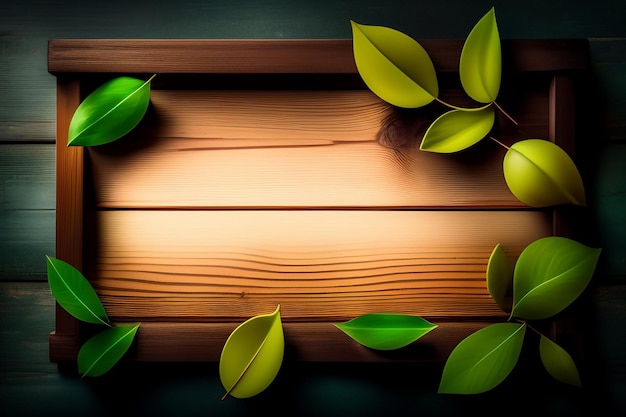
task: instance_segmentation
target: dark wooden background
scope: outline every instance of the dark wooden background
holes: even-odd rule
[[[459,415],[476,412],[486,415],[515,415],[541,412],[545,415],[626,415],[626,2],[615,0],[438,1],[366,0],[196,0],[137,2],[130,0],[87,1],[5,0],[0,5],[0,413],[5,416],[94,416],[125,415],[174,416],[237,416],[282,413],[297,416]],[[262,395],[246,400],[220,399],[223,393],[215,364],[126,364],[97,379],[83,379],[71,372],[64,372],[48,360],[48,333],[54,329],[54,301],[47,286],[45,256],[55,253],[55,78],[47,72],[47,41],[62,38],[152,38],[259,39],[351,38],[350,19],[363,23],[394,27],[416,38],[465,38],[472,26],[494,5],[502,38],[587,38],[590,44],[591,76],[584,116],[591,128],[585,140],[590,151],[580,156],[587,189],[592,230],[603,250],[599,273],[586,294],[590,302],[579,329],[587,333],[589,347],[580,368],[585,388],[575,389],[551,380],[531,352],[502,384],[489,393],[472,396],[449,396],[436,393],[443,364],[314,364],[286,362],[274,383]]]

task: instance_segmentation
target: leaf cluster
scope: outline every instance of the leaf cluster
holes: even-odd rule
[[[426,50],[418,42],[402,32],[387,27],[359,24],[351,20],[354,57],[358,72],[369,89],[381,99],[394,106],[404,108],[418,108],[437,102],[451,109],[440,115],[430,124],[421,141],[420,150],[435,153],[453,153],[463,151],[491,134],[498,111],[517,124],[496,102],[500,89],[502,70],[501,41],[493,7],[474,26],[464,42],[459,63],[459,76],[463,90],[478,106],[471,108],[458,107],[440,100],[436,69]],[[440,393],[474,394],[492,389],[505,379],[518,361],[527,328],[532,328],[527,321],[551,318],[569,306],[584,291],[594,272],[601,250],[590,248],[572,240],[555,236],[537,240],[524,249],[514,266],[510,264],[500,244],[495,247],[488,262],[487,285],[490,295],[502,310],[510,314],[509,322],[492,325],[478,331],[461,341],[451,353],[445,365],[439,389]],[[508,147],[491,136],[490,138],[507,149],[503,161],[503,175],[510,192],[524,204],[534,207],[547,207],[563,204],[586,205],[583,181],[574,162],[565,151],[552,142],[537,137],[521,140]],[[421,335],[409,326],[398,326],[379,315],[368,315],[337,326],[359,342],[372,348],[399,347],[397,340],[410,341],[412,335]],[[580,387],[580,379],[572,357],[555,342],[540,334],[540,356],[545,368],[556,380]],[[394,322],[407,321],[408,317],[394,316]]]
[[[59,259],[46,256],[49,286],[53,296],[59,305],[71,315],[81,321],[105,327],[85,342],[82,346],[77,357],[78,369],[83,376],[96,377],[105,374],[125,355],[134,340],[141,323],[112,325],[97,293],[91,284],[77,268]],[[224,399],[229,395],[239,398],[246,398],[256,395],[266,389],[277,375],[282,363],[284,348],[284,339],[279,305],[273,313],[253,317],[239,325],[230,335],[223,348],[219,364],[219,373],[222,384],[227,390]]]
[[[530,326],[527,321],[552,318],[570,306],[582,293],[590,283],[602,249],[588,247],[571,239],[555,236],[537,239],[525,248],[513,266],[499,243],[493,250],[487,265],[486,282],[489,293],[502,310],[510,314],[509,322],[493,324],[470,335],[460,342],[450,354],[444,367],[439,388],[439,393],[476,394],[492,389],[505,379],[515,366],[519,358],[527,328],[533,329],[540,337],[539,350],[541,360],[547,372],[558,381],[575,386],[582,386],[575,363],[569,353],[553,341]]]
[[[71,315],[81,321],[105,327],[85,342],[80,349],[77,360],[79,373],[85,376],[93,377],[102,375],[110,370],[124,355],[130,347],[141,323],[112,325],[102,304],[95,290],[81,272],[67,262],[46,255],[47,263],[47,275],[50,288],[53,296],[61,307]]]
[[[475,25],[464,42],[459,61],[459,76],[462,87],[468,97],[478,104],[474,108],[461,107],[445,102],[439,97],[439,86],[435,67],[426,50],[415,40],[402,32],[386,27],[361,24],[351,21],[353,37],[353,53],[358,72],[369,89],[381,99],[396,107],[407,108],[418,108],[437,102],[451,109],[438,117],[430,124],[420,143],[420,150],[436,153],[456,153],[471,147],[489,135],[493,129],[498,111],[517,124],[498,104],[496,100],[500,91],[502,68],[501,43],[494,8],[491,8]],[[540,138],[529,138],[519,141],[507,149],[503,162],[504,179],[513,195],[525,204],[535,207],[544,207],[562,204],[573,204],[582,206],[586,204],[582,179],[575,165],[567,153],[554,143]]]

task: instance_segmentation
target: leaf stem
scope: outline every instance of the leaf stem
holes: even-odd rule
[[[493,103],[497,108],[500,111],[512,122],[517,126],[518,125],[517,121],[510,116],[495,100]]]
[[[516,319],[519,323],[523,323],[524,324],[535,333],[540,336],[545,337],[546,337],[545,335],[538,330],[536,329],[527,322],[526,320]]]
[[[501,146],[507,149],[508,150],[510,150],[510,147],[501,142],[495,138],[491,136],[489,136],[489,138]]]
[[[480,107],[472,108],[465,108],[453,105],[444,101],[437,97],[434,99],[441,104],[442,104],[447,107],[457,110],[466,111],[479,111],[491,106],[492,103],[488,103],[485,105]]]

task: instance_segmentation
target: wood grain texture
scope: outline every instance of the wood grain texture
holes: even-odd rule
[[[227,321],[273,308],[279,302],[284,320],[326,321],[341,318],[346,319],[374,311],[449,317],[489,317],[503,315],[486,290],[485,274],[488,257],[499,242],[513,261],[528,243],[551,234],[550,216],[543,212],[333,211],[157,211],[123,210],[97,212],[98,233],[94,259],[88,272],[110,315],[123,320],[168,317],[174,320]]]
[[[49,41],[48,70],[53,73],[83,72],[172,73],[299,73],[307,74],[322,73],[356,73],[356,68],[352,54],[352,43],[351,39],[293,40],[274,40],[270,43],[265,40],[216,40],[210,41],[188,40],[59,39]],[[541,40],[506,40],[503,47],[506,51],[504,65],[515,71],[550,71],[584,69],[587,64],[585,52],[589,46],[584,38],[575,41],[554,39],[549,44]],[[463,45],[463,40],[419,40],[428,52],[438,72],[458,72],[458,57]],[[187,62],[186,68],[180,67],[180,62]]]
[[[506,317],[488,294],[484,277],[489,256],[499,242],[514,260],[530,242],[562,230],[554,224],[553,210],[532,210],[517,201],[507,188],[502,175],[503,148],[488,140],[454,156],[420,152],[418,140],[437,114],[426,111],[403,112],[384,103],[362,85],[354,84],[355,71],[341,63],[354,60],[348,43],[340,41],[261,41],[168,43],[155,40],[146,43],[95,41],[85,56],[109,56],[142,47],[147,54],[135,62],[149,62],[154,73],[167,72],[152,88],[150,113],[131,134],[111,144],[78,151],[57,143],[59,183],[58,218],[69,228],[58,239],[57,251],[65,253],[89,277],[113,320],[150,322],[157,329],[167,323],[207,323],[220,328],[280,306],[285,323],[327,324],[334,320],[348,320],[375,310],[442,318],[447,322],[492,320]],[[537,58],[524,63],[504,84],[510,89],[503,101],[522,121],[518,125],[498,117],[497,135],[505,144],[531,132],[565,145],[571,139],[573,111],[567,73],[557,82],[550,70],[580,71],[574,54],[585,42],[559,43],[566,54],[551,62],[555,42],[512,43],[508,59],[529,53]],[[101,79],[82,67],[66,67],[59,80],[59,139],[63,144],[70,111]],[[69,331],[52,334],[50,343],[53,360],[75,360],[80,332],[62,312],[58,312]],[[151,59],[168,57],[172,46],[214,56],[220,64],[197,65],[198,58],[183,51],[167,70]],[[464,93],[451,77],[443,77],[441,96],[463,101]],[[76,47],[81,43],[50,42],[51,66],[74,59],[54,57],[65,46]],[[445,56],[460,46],[458,41],[437,41]],[[314,336],[301,331],[295,345],[308,345]],[[174,352],[164,349],[160,360],[180,360]],[[319,359],[331,351],[320,338]],[[338,53],[344,61],[328,61],[327,53]],[[186,83],[188,74],[195,74],[196,85]],[[138,69],[128,62],[127,72]],[[332,346],[334,335],[324,339]]]
[[[525,207],[507,188],[502,172],[504,149],[488,143],[478,151],[465,153],[464,157],[421,152],[416,144],[395,150],[381,145],[377,139],[390,113],[389,106],[368,91],[156,91],[152,93],[153,118],[149,119],[130,136],[108,146],[88,149],[97,206],[104,208],[181,207],[211,208],[222,207],[417,207]],[[413,125],[395,130],[414,141],[420,138]],[[540,97],[530,101],[542,108]],[[427,126],[427,119],[417,122]],[[547,118],[542,124],[547,128]]]
[[[49,144],[5,144],[0,144],[0,280],[38,280],[45,279],[45,254],[55,254],[55,147]]]
[[[0,210],[52,210],[56,208],[55,201],[56,197],[55,190],[55,146],[51,144],[2,144],[0,148]]]
[[[71,119],[80,102],[80,85],[78,81],[60,77],[57,81],[57,120],[56,165],[57,174],[56,191],[57,196],[56,227],[57,234],[55,256],[81,271],[83,266],[83,241],[84,151],[82,147],[67,147],[68,130]],[[51,337],[51,344],[61,341],[73,348],[78,347],[80,322],[73,317],[57,304],[55,330]]]
[[[20,142],[25,143],[54,143],[55,113],[55,79],[47,72],[46,49],[46,39],[39,38],[29,31],[24,31],[23,20],[14,21],[9,23],[5,20],[9,12],[3,7],[0,18],[0,98],[0,143]],[[14,31],[10,30],[8,25],[14,25],[21,29]]]
[[[56,231],[54,226],[56,214],[54,210],[1,210],[0,215],[0,281],[7,281],[46,280],[46,271],[45,255],[54,255]]]

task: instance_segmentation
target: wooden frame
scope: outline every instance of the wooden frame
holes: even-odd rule
[[[381,212],[392,217],[385,225],[411,218],[411,213],[461,213],[480,230],[483,224],[510,224],[510,219],[497,220],[512,213],[526,220],[508,230],[513,258],[529,240],[547,234],[572,237],[575,211],[564,208],[531,210],[508,195],[497,172],[503,151],[489,142],[463,156],[444,156],[452,161],[445,181],[473,172],[477,161],[492,167],[468,182],[469,194],[458,198],[449,190],[450,203],[437,198],[416,203],[404,194],[378,206],[368,201],[366,191],[352,201],[336,201],[347,189],[320,188],[317,193],[324,201],[316,206],[312,202],[286,199],[247,205],[245,198],[236,199],[231,195],[213,208],[206,199],[191,203],[178,200],[172,187],[167,201],[158,201],[147,210],[139,200],[131,202],[112,191],[103,198],[103,180],[107,187],[120,187],[111,178],[120,161],[145,170],[145,160],[124,158],[125,151],[136,154],[152,148],[156,159],[197,148],[178,138],[173,149],[164,138],[178,136],[174,128],[149,145],[145,137],[158,137],[167,127],[150,125],[163,120],[163,114],[149,114],[132,135],[140,144],[138,149],[124,139],[96,150],[66,146],[69,122],[78,104],[98,83],[122,74],[146,79],[154,73],[152,102],[184,119],[189,114],[205,114],[212,109],[205,100],[194,100],[194,91],[237,92],[238,99],[264,105],[264,97],[270,96],[280,103],[283,92],[288,92],[287,103],[302,92],[354,92],[376,103],[376,98],[365,88],[354,66],[351,40],[76,40],[49,41],[49,71],[57,77],[57,233],[56,256],[83,271],[103,296],[105,307],[119,312],[112,314],[114,320],[143,322],[128,358],[141,361],[218,361],[223,344],[232,330],[249,316],[271,312],[272,296],[287,303],[282,311],[288,358],[306,361],[442,361],[462,338],[491,322],[505,320],[476,279],[486,266],[490,240],[485,238],[472,273],[473,290],[451,296],[470,300],[457,309],[434,308],[438,300],[421,309],[398,301],[400,297],[370,301],[375,292],[364,293],[363,304],[329,304],[316,300],[320,315],[295,307],[279,292],[250,302],[245,289],[227,292],[226,297],[204,299],[194,307],[180,307],[174,297],[150,298],[150,315],[133,305],[118,309],[115,298],[108,289],[111,281],[106,281],[98,254],[104,247],[109,229],[127,227],[128,222],[117,222],[115,213],[140,211],[142,220],[154,212],[160,220],[161,212],[204,219],[223,215],[232,221],[232,214],[271,216],[282,209],[295,225],[300,212],[339,217],[336,224],[344,224],[343,218],[354,215],[366,223]],[[554,141],[573,156],[576,132],[575,99],[577,76],[587,69],[587,43],[583,40],[511,40],[503,42],[503,80],[501,104],[514,112],[521,125],[516,127],[500,116],[500,139],[511,142],[533,134]],[[393,352],[374,352],[355,343],[332,325],[376,308],[390,311],[397,307],[403,312],[419,314],[440,326],[408,348]],[[462,40],[424,40],[420,42],[430,54],[441,78],[442,94],[462,104],[464,99],[456,80]],[[91,328],[70,317],[61,307],[56,310],[56,329],[50,336],[50,357],[53,362],[75,361],[78,350]],[[405,133],[399,143],[383,143],[384,157],[415,155]],[[416,128],[402,114],[388,108],[380,123],[401,129]],[[310,138],[298,151],[305,153],[326,146]],[[175,315],[176,309],[199,310],[199,305],[209,311]],[[192,135],[202,135],[207,125],[199,121]],[[442,165],[424,166],[426,177]],[[481,185],[494,191],[494,196],[477,192]],[[159,159],[160,166],[178,167],[177,163]],[[429,154],[419,161],[436,160],[442,155]],[[556,336],[565,327],[553,324],[552,333]],[[451,295],[443,290],[438,295],[443,302]],[[427,113],[412,116],[419,120],[434,116]],[[134,282],[141,271],[136,270],[128,283]],[[384,291],[401,291],[390,284]],[[430,221],[420,220],[413,225],[423,226]],[[231,149],[222,142],[216,149]],[[412,285],[413,279],[396,285]],[[323,294],[329,288],[315,289]],[[141,192],[138,186],[130,194]],[[154,306],[163,302],[163,310]]]

